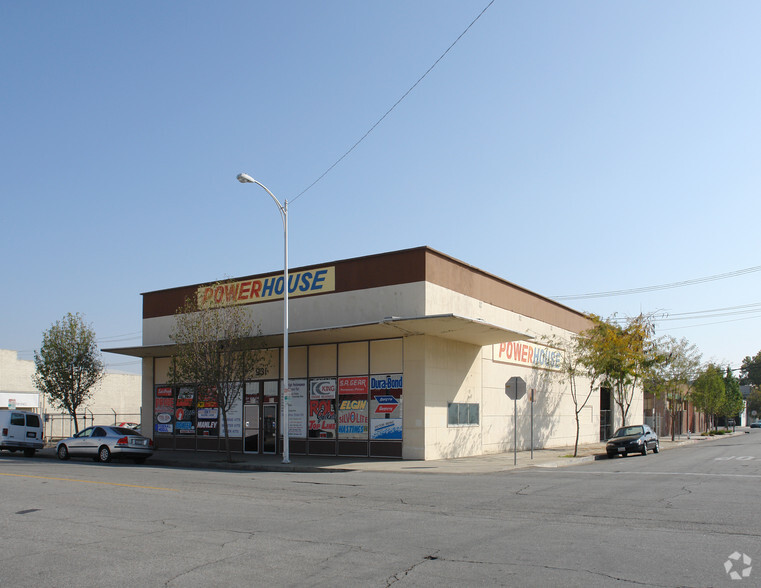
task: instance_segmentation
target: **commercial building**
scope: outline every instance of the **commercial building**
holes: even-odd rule
[[[0,410],[21,409],[40,413],[44,415],[45,436],[49,439],[67,437],[76,430],[72,419],[68,413],[52,407],[43,394],[36,389],[32,378],[35,372],[34,361],[19,359],[17,351],[0,349]],[[91,397],[87,403],[80,408],[78,422],[80,429],[93,424],[114,424],[120,422],[136,422],[140,420],[141,412],[141,375],[131,374],[105,373],[103,378],[95,386]]]
[[[511,451],[516,441],[519,449],[573,445],[575,437],[575,406],[562,375],[563,342],[591,325],[581,313],[427,247],[423,247],[292,269],[289,278],[289,454],[401,457],[407,459],[440,459]],[[282,449],[283,274],[279,272],[238,278],[215,290],[213,282],[143,293],[143,346],[107,350],[143,358],[143,431],[152,430],[157,448],[218,451],[225,446],[218,407],[191,385],[171,386],[168,379],[173,346],[170,336],[177,311],[189,297],[226,297],[245,308],[260,326],[262,335],[251,339],[252,346],[267,345],[266,360],[241,384],[241,400],[230,412],[230,444],[236,452],[280,453]],[[609,390],[596,391],[581,413],[581,444],[600,441],[601,419],[612,424],[617,421]],[[529,393],[515,402],[505,395],[505,384],[514,377],[522,378]],[[630,414],[642,414],[641,392],[635,397]],[[588,381],[578,381],[579,390],[588,390]]]

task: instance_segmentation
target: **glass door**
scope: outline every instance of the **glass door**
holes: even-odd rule
[[[244,421],[245,425],[244,438],[244,453],[259,453],[259,441],[260,413],[258,405],[244,405]]]
[[[277,453],[277,404],[271,403],[265,403],[263,406],[262,431],[262,452],[268,454],[273,454]]]

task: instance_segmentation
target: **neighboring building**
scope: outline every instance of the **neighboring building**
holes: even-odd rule
[[[644,422],[650,426],[660,438],[672,437],[672,416],[668,409],[666,400],[649,392],[644,391]],[[673,421],[673,433],[675,437],[679,436],[703,433],[707,428],[707,420],[704,414],[695,410],[693,405],[685,392],[685,401],[677,410],[676,417]]]
[[[520,450],[530,448],[532,406],[527,396],[517,401],[518,431],[513,431],[514,403],[505,396],[505,382],[518,375],[536,392],[533,408],[533,447],[572,446],[575,438],[574,404],[557,368],[563,351],[547,346],[549,336],[565,340],[592,325],[584,314],[426,247],[412,249],[291,269],[289,277],[289,449],[291,454],[403,457],[409,459],[439,459],[512,451],[515,432]],[[192,386],[172,387],[168,382],[174,315],[188,297],[225,295],[204,284],[143,293],[143,346],[107,350],[143,358],[143,433],[152,432],[157,448],[219,450],[221,446],[218,408],[196,394]],[[260,325],[269,360],[244,382],[241,403],[232,410],[230,440],[235,451],[279,454],[282,450],[281,410],[283,319],[283,271],[235,279],[228,289]],[[620,419],[609,390],[596,391],[581,413],[581,443],[599,442],[602,429],[609,432]],[[637,391],[629,415],[637,421],[643,410],[642,393]],[[578,390],[588,389],[588,380],[578,382]],[[252,340],[252,345],[262,345],[262,338]]]
[[[51,407],[44,396],[35,388],[32,377],[35,372],[35,363],[30,360],[19,360],[17,351],[9,350],[0,350],[0,410],[15,408],[29,410],[45,415],[45,431],[47,439],[67,436],[75,430],[72,420],[66,412]],[[80,427],[92,424],[113,424],[119,422],[140,422],[141,408],[141,375],[107,373],[99,384],[95,386],[91,400],[81,410]]]

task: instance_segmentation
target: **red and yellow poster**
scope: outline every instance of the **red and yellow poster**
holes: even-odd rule
[[[338,409],[338,439],[347,439],[367,440],[369,431],[368,404],[369,377],[342,377],[338,379],[338,392],[339,396]]]

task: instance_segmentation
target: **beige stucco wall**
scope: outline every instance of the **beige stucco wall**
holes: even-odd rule
[[[423,315],[425,310],[425,282],[392,286],[309,297],[298,297],[289,299],[289,328],[290,332],[349,325],[353,325],[380,321],[389,316],[419,317]],[[283,334],[283,311],[282,300],[248,305],[244,306],[252,320],[259,325],[262,335]],[[170,335],[174,322],[173,315],[154,318],[143,319],[143,345],[171,344]]]
[[[142,405],[141,391],[141,376],[132,374],[119,374],[107,373],[98,385],[94,387],[91,399],[85,406],[87,414],[91,416],[95,424],[112,424],[116,421],[138,421]],[[12,350],[0,350],[0,392],[23,392],[38,397],[35,409],[39,412],[57,415],[55,421],[60,421],[61,410],[52,408],[35,387],[32,378],[35,371],[34,361],[18,359],[17,352]],[[65,426],[60,430],[45,431],[50,435],[57,436],[59,432],[68,433],[69,429]],[[7,405],[0,405],[0,409],[8,408]],[[89,419],[86,424],[92,424]]]
[[[531,449],[531,404],[526,396],[515,403],[506,396],[503,385],[513,376],[523,377],[528,389],[536,389],[536,401],[533,405],[533,448],[571,447],[574,443],[576,434],[575,407],[568,383],[563,381],[559,372],[501,363],[493,361],[492,346],[480,347],[429,336],[417,336],[404,338],[404,459],[439,459],[508,452],[514,448],[514,414],[517,405],[517,446],[519,451]],[[580,435],[580,445],[599,442],[600,430],[600,390],[596,386],[579,415]],[[476,426],[448,426],[448,403],[477,403],[480,407],[480,423]],[[642,422],[642,394],[640,389],[635,395],[629,413],[629,423]],[[579,377],[577,384],[580,403],[584,401],[589,388],[589,379]],[[613,404],[614,428],[621,423],[620,410]]]

